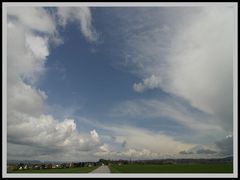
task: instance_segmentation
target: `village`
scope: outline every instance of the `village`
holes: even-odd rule
[[[55,163],[57,162],[51,163],[33,163],[29,162],[25,163],[21,162],[22,163],[9,163],[7,166],[7,171],[10,172],[18,170],[27,170],[31,169],[34,170],[51,169],[71,168],[80,167],[91,167],[100,165],[100,163],[98,162],[80,162],[60,163]]]

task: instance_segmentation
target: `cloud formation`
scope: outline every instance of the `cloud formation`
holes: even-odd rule
[[[46,102],[47,96],[46,92],[37,87],[39,78],[45,71],[45,64],[50,53],[49,45],[55,37],[57,24],[52,16],[50,16],[47,10],[42,8],[27,7],[29,8],[8,7],[7,12],[7,62],[7,74],[8,78],[7,97],[8,104],[7,119],[8,117],[7,126],[8,158],[18,157],[24,155],[24,157],[31,158],[43,158],[47,159],[56,154],[61,159],[72,159],[80,153],[84,152],[93,151],[102,145],[101,139],[96,130],[93,130],[89,133],[78,133],[74,119],[66,118],[62,120],[56,119],[50,114],[48,114]],[[92,40],[93,36],[89,29],[91,21],[89,9],[85,8],[76,12],[81,14],[81,21],[82,31],[86,37]]]
[[[185,151],[180,151],[179,154],[184,155],[200,155],[198,154],[202,155],[200,154],[205,155],[209,155],[216,154],[217,152],[217,151],[209,149],[203,148],[195,149],[197,148],[193,149],[195,150],[191,149],[187,151],[183,150]]]
[[[125,101],[120,103],[115,107],[113,107],[111,113],[111,117],[117,117],[130,119],[139,118],[140,122],[140,118],[147,119],[156,119],[156,123],[165,118],[170,118],[177,123],[182,125],[202,134],[202,132],[206,132],[210,133],[215,132],[222,132],[221,128],[222,127],[215,123],[215,119],[210,116],[206,116],[203,112],[195,112],[184,103],[177,100],[173,100],[172,98],[156,98],[152,99],[148,98],[149,99],[140,99]]]
[[[220,151],[220,154],[227,156],[227,155],[230,156],[228,155],[233,155],[233,136],[230,135],[223,139],[218,141],[215,143],[218,149],[219,147]]]
[[[33,7],[35,8],[29,7],[20,7],[22,8],[16,7],[8,7],[7,12],[8,16],[12,16],[17,19],[15,23],[20,23],[17,25],[24,25],[24,27],[30,30],[34,30],[49,34],[54,33],[55,30],[56,32],[56,26],[52,18],[47,12],[45,9],[38,7]],[[31,15],[31,17],[28,16]]]
[[[134,127],[130,127],[122,126],[124,127],[110,126],[104,126],[103,129],[108,130],[110,135],[114,136],[113,143],[109,143],[108,150],[95,153],[96,156],[100,157],[104,157],[117,159],[122,158],[129,158],[131,157],[137,159],[143,159],[160,158],[173,157],[179,153],[177,152],[189,149],[195,146],[195,144],[185,143],[175,139],[160,132],[153,132],[146,129],[138,128]],[[113,144],[118,144],[122,149],[115,149]]]
[[[144,79],[142,83],[141,82],[139,83],[134,83],[133,85],[133,89],[137,92],[142,92],[148,89],[153,89],[162,87],[160,86],[161,84],[161,79],[160,77],[156,77],[155,75],[150,76],[152,77],[146,78]]]
[[[62,25],[64,28],[68,23],[76,21],[79,25],[82,33],[88,41],[96,41],[98,37],[98,35],[93,26],[92,25],[92,16],[89,8],[85,7],[59,7],[57,11],[57,14],[59,19],[60,25]]]
[[[54,158],[65,160],[74,160],[79,157],[83,157],[87,160],[100,157],[117,158],[149,158],[178,157],[178,155],[231,155],[233,150],[232,136],[214,143],[214,145],[197,147],[200,134],[207,136],[232,133],[232,122],[233,118],[232,111],[232,70],[233,14],[231,8],[197,8],[196,12],[187,10],[188,14],[181,10],[177,11],[173,9],[167,12],[164,8],[160,11],[155,9],[139,10],[137,14],[131,14],[134,22],[128,17],[127,24],[121,27],[127,35],[125,54],[128,58],[125,65],[130,67],[131,71],[142,80],[133,84],[133,90],[139,93],[154,89],[160,89],[174,98],[169,100],[163,99],[141,99],[125,101],[114,109],[111,115],[118,118],[153,118],[158,119],[166,117],[196,132],[196,143],[185,142],[162,132],[154,132],[141,128],[108,126],[96,125],[102,129],[110,131],[112,136],[104,134],[113,140],[105,143],[102,137],[95,128],[89,132],[79,132],[75,120],[67,117],[57,118],[50,114],[46,102],[48,95],[44,90],[38,88],[38,80],[45,71],[45,66],[47,59],[51,52],[52,43],[61,42],[57,29],[60,24],[63,28],[70,23],[78,23],[82,34],[89,42],[94,42],[99,38],[92,24],[92,17],[90,9],[86,7],[57,7],[55,17],[50,15],[47,9],[30,7],[26,8],[8,7],[7,33],[8,95],[7,99],[8,103],[7,122],[8,157],[13,158],[17,157],[45,159]],[[145,16],[149,11],[153,11],[149,16]]]
[[[202,145],[197,145],[187,150],[180,151],[179,153],[180,155],[184,155],[189,157],[193,157],[199,155],[206,155],[212,157],[210,156],[220,157],[233,156],[233,137],[230,135],[229,135],[224,138],[210,144]]]
[[[151,89],[160,89],[172,95],[182,98],[187,101],[194,107],[216,118],[216,123],[228,132],[232,132],[233,116],[233,45],[234,17],[233,8],[223,7],[201,7],[199,8],[180,8],[177,10],[173,8],[162,8],[162,12],[158,9],[148,9],[136,11],[136,15],[132,15],[131,21],[124,19],[126,29],[126,45],[125,56],[128,58],[124,65],[131,67],[130,71],[142,78],[142,82],[133,83],[133,89],[138,92],[142,92]],[[168,11],[168,15],[162,15],[164,11]],[[139,12],[150,15],[145,17]],[[158,16],[161,16],[161,20],[159,20]],[[150,22],[148,17],[152,17]]]

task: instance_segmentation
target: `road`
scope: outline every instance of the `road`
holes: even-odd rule
[[[99,167],[91,172],[92,173],[110,173],[110,169],[107,167],[109,166],[103,165]]]

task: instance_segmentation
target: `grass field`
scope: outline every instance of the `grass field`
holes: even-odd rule
[[[99,166],[94,166],[96,167],[78,167],[72,168],[56,169],[49,169],[33,170],[21,170],[13,171],[10,173],[88,173],[92,171],[98,167]]]
[[[128,165],[120,165],[122,166],[116,165],[110,165],[109,167],[111,171],[111,173],[232,173],[233,171],[233,165],[231,164],[188,164],[168,165],[148,165],[130,164]]]

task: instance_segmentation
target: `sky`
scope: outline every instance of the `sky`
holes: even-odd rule
[[[13,7],[7,7],[7,158],[16,160],[95,161],[101,158],[110,159],[150,159],[173,158],[211,158],[224,157],[233,155],[233,78],[234,9],[230,6],[168,7],[38,7]]]

